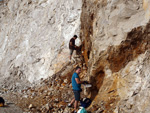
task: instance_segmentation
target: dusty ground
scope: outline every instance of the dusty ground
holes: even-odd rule
[[[14,104],[12,103],[7,103],[7,106],[5,107],[0,107],[0,113],[23,113],[23,111],[18,107]]]
[[[17,89],[17,91],[11,91],[8,89],[4,89],[4,88],[0,90],[1,91],[1,95],[5,100],[9,100],[12,103],[16,103],[15,104],[11,104],[10,109],[9,107],[3,108],[3,112],[5,110],[6,113],[15,113],[17,112],[13,112],[19,107],[15,107],[15,105],[16,105],[20,107],[24,112],[41,113],[71,113],[73,110],[73,108],[70,108],[66,107],[68,103],[69,102],[70,102],[73,96],[72,88],[71,83],[71,78],[73,71],[74,70],[70,70],[70,68],[73,69],[72,65],[67,65],[66,68],[62,69],[63,73],[63,76],[61,71],[51,78],[51,77],[45,80],[41,81],[38,86],[34,87],[28,87],[24,89]],[[83,69],[83,70],[80,76],[82,80],[84,78],[86,78],[86,69]],[[84,93],[84,89],[81,94],[81,97],[83,98],[85,97]],[[22,113],[22,111],[18,111],[17,113]]]

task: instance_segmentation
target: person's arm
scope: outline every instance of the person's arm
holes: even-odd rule
[[[84,82],[85,81],[80,81],[79,78],[75,78],[76,83],[79,84],[83,84]]]
[[[72,42],[69,43],[72,47],[77,48],[77,46],[72,44]]]
[[[76,44],[74,47],[77,48]]]

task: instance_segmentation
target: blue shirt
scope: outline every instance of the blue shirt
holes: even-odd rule
[[[81,91],[81,84],[77,84],[77,82],[76,82],[75,78],[79,78],[80,81],[80,79],[77,73],[74,73],[72,76],[72,84],[73,90],[80,91]]]

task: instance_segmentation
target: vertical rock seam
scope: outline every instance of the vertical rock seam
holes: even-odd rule
[[[82,50],[84,51],[83,54],[84,60],[88,68],[87,72],[89,77],[90,83],[92,84],[91,93],[89,93],[89,95],[93,101],[93,106],[90,107],[90,110],[94,112],[95,110],[99,108],[104,109],[105,112],[113,112],[117,109],[116,108],[121,101],[122,99],[122,95],[120,95],[119,89],[118,91],[119,86],[118,85],[122,79],[127,79],[122,77],[124,75],[120,75],[125,68],[131,63],[136,61],[139,57],[147,52],[150,48],[150,22],[148,22],[144,25],[140,25],[133,27],[131,27],[129,23],[128,28],[130,28],[131,29],[127,31],[129,32],[124,33],[124,40],[123,37],[119,44],[115,45],[110,45],[105,49],[99,52],[95,52],[95,48],[92,47],[96,46],[100,46],[99,45],[95,45],[94,41],[98,41],[103,39],[101,39],[102,36],[98,37],[99,34],[95,35],[97,31],[96,31],[95,27],[99,23],[94,21],[98,21],[98,14],[100,10],[106,9],[104,10],[105,12],[109,11],[104,7],[108,7],[111,3],[112,12],[110,12],[109,17],[113,11],[113,4],[115,9],[117,6],[116,4],[121,4],[121,2],[125,4],[127,4],[128,3],[122,1],[113,3],[113,1],[109,2],[102,0],[83,0],[82,10],[81,17],[81,30],[80,34],[83,46]],[[140,9],[144,12],[141,6],[139,1],[135,3],[140,8],[138,9],[135,9],[137,12],[130,15],[132,17],[134,15],[138,15],[138,13],[139,9]],[[130,18],[124,17],[128,22],[131,21]],[[110,75],[108,78],[108,70],[109,68]],[[99,26],[98,30],[100,30],[102,26]],[[130,72],[128,72],[128,76],[130,76]],[[116,34],[112,36],[114,37],[118,34]],[[98,51],[98,48],[96,48],[96,51]],[[120,15],[116,15],[119,17],[122,13]],[[106,35],[104,30],[104,35]],[[103,16],[104,15],[99,15],[99,16]],[[111,38],[113,37],[109,37],[109,39]],[[138,68],[138,64],[136,68]],[[147,19],[143,20],[146,21]],[[103,105],[100,104],[103,103]],[[144,5],[146,8],[145,4]],[[109,19],[108,22],[109,24]],[[97,56],[99,57],[94,57]],[[93,107],[95,106],[96,108]]]

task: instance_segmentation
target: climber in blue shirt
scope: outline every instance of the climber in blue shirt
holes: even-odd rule
[[[81,83],[82,84],[88,83],[85,81],[80,81],[80,79],[79,75],[81,72],[81,67],[77,66],[75,70],[75,72],[72,76],[72,80],[71,78],[72,82],[72,87],[74,94],[75,98],[72,99],[71,103],[68,104],[68,107],[71,107],[74,102],[75,113],[76,113],[78,105],[78,103],[80,100],[80,92],[82,91],[81,87]]]
[[[78,74],[75,72],[72,76],[72,89],[75,91],[81,91],[81,86],[80,82],[81,82]],[[79,84],[77,82],[78,80]],[[80,68],[80,70],[81,70],[81,69]],[[76,82],[76,80],[77,80],[77,81]]]

